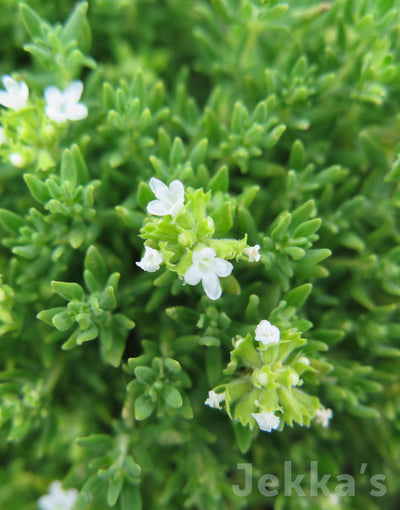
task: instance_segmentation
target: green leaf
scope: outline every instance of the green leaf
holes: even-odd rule
[[[272,230],[270,235],[272,239],[277,240],[279,240],[282,235],[286,232],[291,222],[292,217],[290,213],[286,212],[282,212],[274,222],[272,225]]]
[[[125,472],[130,476],[134,478],[136,478],[140,476],[142,472],[142,470],[141,466],[136,463],[132,457],[133,456],[126,456],[123,461],[122,465]]]
[[[299,140],[295,140],[291,148],[290,156],[289,161],[289,165],[290,169],[301,170],[303,167],[305,159],[305,152],[303,143]]]
[[[120,470],[116,470],[110,478],[108,487],[107,496],[107,502],[109,506],[114,506],[118,500],[122,489],[123,483],[123,478],[122,474]]]
[[[293,237],[296,238],[304,237],[308,237],[312,234],[318,230],[321,224],[321,219],[317,218],[315,218],[315,219],[307,221],[301,224],[297,227],[295,229],[293,232]]]
[[[232,422],[232,423],[237,444],[240,450],[243,454],[247,453],[252,443],[252,436],[253,438],[252,432],[248,426],[244,427],[244,426],[237,422]]]
[[[46,203],[51,197],[51,196],[45,183],[40,180],[39,178],[32,174],[24,174],[23,177],[29,189],[31,194],[35,200],[42,204]]]
[[[182,397],[179,391],[175,386],[168,384],[163,386],[162,395],[166,404],[170,407],[175,408],[179,408],[183,405]]]
[[[44,21],[36,14],[34,10],[27,5],[21,2],[20,6],[20,11],[23,23],[27,31],[33,39],[37,38],[41,38],[43,34],[42,30],[42,26],[48,26],[48,24]]]
[[[166,312],[169,317],[179,324],[184,325],[195,325],[199,318],[199,314],[194,310],[190,308],[182,306],[171,307],[166,309]]]
[[[224,192],[228,191],[229,185],[229,171],[227,165],[223,165],[223,166],[219,168],[217,172],[212,178],[209,183],[209,189],[214,193],[219,191]]]
[[[86,342],[94,339],[98,337],[99,332],[98,328],[94,325],[92,325],[89,329],[82,331],[78,332],[76,339],[76,344],[81,345]]]
[[[100,454],[111,450],[113,446],[113,439],[109,435],[105,434],[94,434],[89,436],[78,438],[76,439],[76,443],[81,447],[89,449],[92,453]]]
[[[312,289],[312,284],[308,283],[299,286],[291,290],[285,295],[284,299],[290,307],[291,306],[297,309],[301,307],[307,299]]]
[[[185,151],[183,143],[181,139],[182,138],[176,137],[173,142],[172,148],[170,153],[169,162],[171,166],[175,167],[183,162],[185,154]]]
[[[52,318],[52,322],[55,327],[60,331],[65,331],[69,329],[75,323],[75,319],[71,312],[67,311],[64,311],[57,314]]]
[[[75,189],[77,185],[77,177],[78,179],[77,171],[72,153],[70,149],[64,149],[61,160],[61,182],[64,186],[66,182],[70,182],[72,189]]]
[[[82,184],[86,184],[88,182],[89,178],[88,170],[82,155],[79,147],[77,144],[73,144],[71,148],[71,152],[73,157],[74,164],[77,171],[77,179],[78,183]]]
[[[102,283],[103,286],[106,282],[107,276],[107,270],[106,265],[102,256],[96,247],[92,245],[88,249],[85,256],[84,265],[85,269],[89,270],[97,281]]]
[[[72,41],[77,41],[80,48],[85,52],[89,51],[91,40],[90,27],[87,18],[88,2],[82,2],[77,4],[66,22],[61,36],[61,40],[64,44],[68,44]]]
[[[213,211],[212,216],[214,221],[215,235],[218,236],[224,234],[232,229],[233,223],[232,207],[230,202],[226,200],[220,207]]]
[[[5,229],[12,234],[19,234],[19,229],[25,225],[25,220],[20,216],[12,212],[5,209],[0,209],[0,221]]]
[[[221,340],[215,337],[206,335],[200,338],[198,343],[201,345],[208,347],[219,347],[221,344]]]
[[[100,294],[99,299],[99,304],[102,309],[107,310],[111,310],[116,307],[117,303],[117,301],[115,297],[114,290],[112,286],[107,286],[104,291]]]
[[[282,135],[285,131],[287,126],[285,124],[281,124],[277,126],[268,134],[266,138],[265,143],[264,142],[265,147],[269,149],[274,147],[279,141]]]
[[[121,495],[121,510],[142,510],[142,501],[139,488],[137,486],[129,484],[124,484],[124,486]]]
[[[222,376],[222,367],[223,369],[222,360],[222,350],[218,347],[210,347],[206,350],[205,357],[206,373],[208,385],[211,387],[215,387],[219,383]]]
[[[203,164],[206,158],[208,145],[208,138],[204,138],[198,142],[192,150],[189,155],[188,160],[192,165],[195,170],[200,164]]]
[[[106,479],[99,477],[97,474],[90,477],[84,485],[79,494],[74,506],[74,510],[86,510],[87,506],[96,501],[103,492],[106,487],[107,483]]]
[[[46,324],[52,325],[52,320],[55,315],[60,313],[61,312],[65,311],[65,307],[55,307],[57,308],[46,309],[48,310],[43,310],[37,314],[37,318],[42,321],[48,323]]]
[[[138,203],[143,210],[146,210],[147,206],[147,205],[150,201],[155,199],[155,197],[148,183],[142,182],[140,182],[138,188],[136,196],[137,200]]]
[[[135,402],[135,419],[139,421],[144,420],[149,417],[152,413],[154,409],[155,405],[152,401],[148,395],[141,395]]]
[[[84,299],[84,292],[82,288],[79,284],[71,282],[52,281],[51,284],[53,290],[62,297],[68,301],[76,300],[81,301]]]
[[[292,217],[292,226],[295,227],[303,223],[311,216],[315,216],[315,202],[311,199],[306,202],[301,206],[296,209],[291,213]]]
[[[151,385],[156,381],[157,377],[156,373],[150,368],[145,366],[138,366],[135,370],[135,375],[138,380],[143,384],[147,385]]]

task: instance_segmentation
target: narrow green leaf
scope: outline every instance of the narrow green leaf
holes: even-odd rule
[[[107,270],[106,265],[102,256],[97,248],[93,245],[88,248],[85,256],[84,265],[85,269],[90,270],[93,275],[95,279],[104,284],[107,278]]]
[[[119,469],[115,471],[109,480],[107,495],[107,502],[109,506],[114,506],[118,500],[122,489],[123,483],[123,478],[122,474]]]
[[[65,149],[63,152],[61,160],[61,182],[64,186],[67,181],[71,183],[72,189],[75,189],[77,185],[77,170],[75,166],[74,158],[73,158],[71,150]]]
[[[128,484],[124,484],[124,486],[121,495],[121,510],[142,510],[142,501],[139,488],[135,485]]]
[[[19,234],[19,229],[25,225],[25,220],[20,216],[12,212],[5,209],[0,209],[0,221],[3,226],[6,230],[12,234]]]
[[[33,39],[37,38],[38,39],[43,37],[42,26],[48,26],[48,24],[37,15],[36,12],[27,5],[22,2],[19,7],[23,23],[26,29],[29,34]]]
[[[28,187],[30,192],[34,199],[43,204],[48,201],[51,197],[47,187],[45,183],[40,180],[39,178],[32,174],[24,174],[23,177]]]
[[[299,286],[291,290],[285,295],[284,299],[290,307],[291,306],[297,309],[301,307],[307,299],[312,289],[312,284],[308,283]]]
[[[79,284],[71,282],[52,281],[51,284],[52,287],[55,292],[68,301],[76,300],[80,301],[84,299],[84,292],[82,288]]]
[[[219,168],[217,172],[212,178],[209,183],[209,188],[214,194],[218,191],[224,192],[228,191],[229,185],[229,171],[227,166],[223,164],[223,166]]]

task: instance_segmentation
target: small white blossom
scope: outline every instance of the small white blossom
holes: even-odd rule
[[[208,406],[213,408],[220,409],[222,408],[221,403],[225,400],[226,396],[225,392],[218,394],[212,390],[210,391],[209,391],[207,400],[205,401],[205,405],[209,405]]]
[[[0,91],[0,104],[4,106],[13,110],[18,111],[26,107],[29,95],[29,91],[28,87],[26,83],[22,81],[18,82],[9,76],[7,75],[3,75],[2,80],[5,90]]]
[[[162,254],[159,251],[148,246],[145,246],[145,254],[140,261],[135,264],[145,271],[150,272],[154,272],[158,270],[163,260]]]
[[[260,260],[261,256],[259,252],[260,248],[260,245],[256,244],[258,245],[247,247],[243,250],[244,255],[248,256],[249,262],[257,262]]]
[[[307,366],[310,366],[310,361],[307,357],[303,356],[304,357],[301,357],[298,361],[303,364]]]
[[[267,320],[262,320],[257,326],[255,332],[255,340],[260,341],[265,345],[279,342],[280,338],[280,332],[279,328],[273,325]]]
[[[78,491],[76,489],[64,490],[62,488],[62,484],[58,481],[53,481],[50,486],[48,494],[41,497],[38,501],[38,506],[39,510],[72,510],[78,495]]]
[[[79,102],[83,91],[83,83],[79,80],[73,81],[63,92],[54,86],[47,87],[44,91],[44,95],[46,102],[45,112],[49,118],[58,123],[64,123],[68,120],[74,121],[86,118],[88,114],[88,109],[83,103]]]
[[[158,216],[170,215],[174,216],[183,208],[184,202],[184,187],[181,181],[177,180],[172,181],[170,185],[168,186],[159,179],[152,177],[149,182],[150,187],[157,199],[149,202],[147,206],[147,211],[151,214]]]
[[[274,412],[270,412],[263,410],[259,413],[252,413],[252,416],[256,421],[260,429],[260,430],[270,432],[278,428],[280,423],[280,418],[273,413]]]
[[[221,286],[218,277],[225,277],[231,274],[233,267],[231,263],[221,258],[217,257],[214,249],[208,247],[197,251],[193,252],[192,259],[192,264],[185,273],[184,278],[185,282],[191,285],[197,285],[201,280],[204,291],[210,299],[215,300],[221,296],[222,292]]]
[[[9,156],[9,160],[12,165],[20,168],[24,166],[25,162],[25,160],[23,156],[19,153],[11,153]]]
[[[332,417],[333,417],[333,413],[331,409],[330,409],[321,408],[316,411],[315,419],[316,423],[326,428],[329,426],[329,422]]]

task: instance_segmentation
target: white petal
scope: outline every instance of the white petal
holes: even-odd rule
[[[149,202],[147,206],[147,211],[151,214],[158,216],[163,216],[169,214],[170,210],[170,208],[164,204],[165,203],[160,200],[154,200],[150,202]]]
[[[67,116],[64,112],[53,106],[49,105],[45,107],[45,111],[48,117],[58,123],[64,123],[68,120]]]
[[[9,94],[8,93],[4,91],[0,91],[0,104],[5,107],[9,108],[12,107],[13,103],[13,101]]]
[[[88,115],[88,110],[86,106],[82,103],[78,103],[73,105],[68,105],[67,110],[67,115],[69,119],[73,121],[78,120],[85,119]]]
[[[76,103],[80,100],[83,90],[83,83],[79,80],[75,80],[65,89],[63,94],[66,101],[72,103]]]
[[[176,180],[172,181],[169,187],[170,192],[172,200],[180,202],[184,200],[184,187],[181,181],[179,180]]]
[[[221,258],[217,257],[215,259],[212,264],[212,268],[215,273],[220,277],[225,277],[231,274],[231,273],[233,269],[233,265],[229,262]]]
[[[213,300],[217,300],[222,294],[222,290],[220,285],[219,280],[216,274],[212,272],[210,272],[205,275],[203,275],[202,280],[203,289],[208,297]]]
[[[198,268],[194,265],[193,265],[189,267],[184,276],[184,281],[190,285],[196,285],[200,282],[202,277],[201,273]]]
[[[26,105],[29,95],[29,89],[26,83],[24,82],[20,82],[20,90],[19,92],[21,100],[24,104],[24,106]]]
[[[56,480],[52,482],[49,487],[49,493],[52,494],[58,494],[61,492],[63,492],[61,482],[57,480]]]
[[[169,190],[166,184],[160,180],[154,177],[152,177],[149,182],[150,187],[154,194],[159,200],[163,200],[167,195],[168,197],[168,192]]]
[[[216,255],[215,250],[209,247],[207,247],[200,250],[194,251],[192,256],[192,260],[194,264],[197,264],[201,262],[205,259],[211,259],[215,257]]]
[[[8,75],[3,75],[2,77],[2,81],[6,90],[11,93],[19,92],[18,91],[19,87],[18,82]]]
[[[52,510],[53,508],[53,499],[52,497],[48,495],[43,495],[45,496],[40,497],[38,501],[38,506],[39,510]]]
[[[50,86],[45,88],[44,93],[44,97],[47,103],[50,104],[59,104],[61,103],[63,99],[61,91],[56,87],[54,86]]]

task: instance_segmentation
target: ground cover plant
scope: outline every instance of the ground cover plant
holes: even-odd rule
[[[93,0],[89,2],[1,0],[0,225],[0,508],[10,510],[192,509],[196,510],[395,509],[399,505],[400,442],[400,300],[400,144],[400,3],[396,0],[287,0]]]

